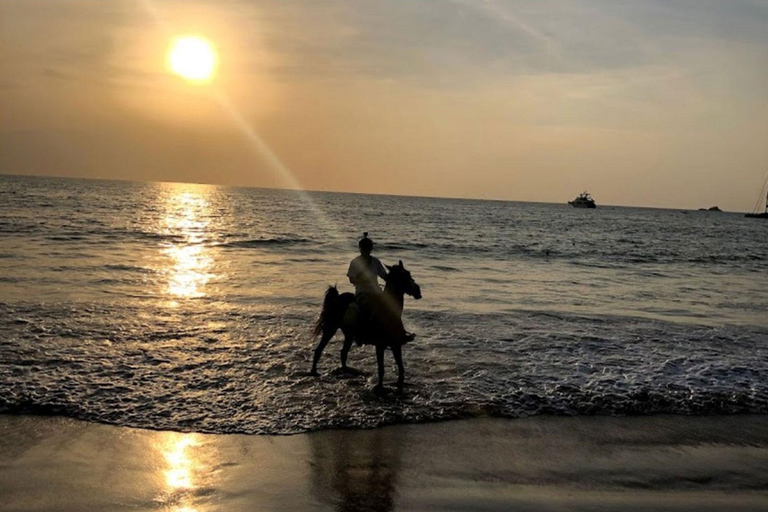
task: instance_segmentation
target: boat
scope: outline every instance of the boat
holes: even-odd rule
[[[768,184],[768,175],[761,191],[762,192],[766,192],[766,197],[765,202],[765,208],[763,212],[757,211],[757,205],[761,199],[758,198],[757,202],[754,209],[752,213],[746,213],[744,217],[751,218],[759,218],[768,219],[768,193],[766,190],[766,184]]]
[[[746,212],[745,217],[752,218],[761,218],[768,219],[768,195],[767,193],[766,198],[765,211],[761,212],[757,212],[747,213]]]
[[[594,200],[587,191],[584,191],[576,198],[572,201],[567,202],[569,205],[575,208],[596,208],[596,204]]]

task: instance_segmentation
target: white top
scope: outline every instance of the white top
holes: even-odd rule
[[[387,275],[386,269],[376,257],[370,256],[370,262],[366,261],[366,258],[361,255],[351,261],[347,275],[355,288],[356,293],[377,293],[381,291],[378,284],[377,276],[386,279]]]

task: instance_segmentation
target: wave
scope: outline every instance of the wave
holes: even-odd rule
[[[434,265],[430,268],[432,268],[436,270],[447,272],[462,272],[462,269],[449,266],[445,265]]]
[[[383,251],[392,250],[419,250],[428,248],[430,244],[419,243],[415,242],[407,243],[409,242],[399,243],[388,243],[378,243],[377,246],[378,246],[377,250]]]
[[[217,247],[232,248],[251,248],[277,246],[305,245],[306,244],[315,243],[314,241],[304,238],[279,238],[269,238],[245,240],[220,243]]]
[[[645,388],[625,393],[597,393],[566,385],[558,385],[548,393],[512,391],[502,398],[485,401],[457,400],[453,402],[442,400],[415,405],[413,398],[423,390],[411,388],[402,393],[391,392],[384,396],[375,396],[371,390],[359,389],[363,399],[354,411],[347,414],[310,405],[303,407],[304,413],[294,407],[269,412],[243,399],[238,406],[214,415],[208,411],[179,409],[174,402],[171,408],[159,408],[152,403],[135,404],[133,413],[120,410],[121,400],[116,398],[106,402],[107,407],[95,408],[90,404],[69,399],[54,399],[13,392],[0,398],[0,413],[64,416],[83,420],[141,428],[188,431],[222,434],[229,433],[283,435],[333,428],[366,429],[396,424],[429,422],[482,417],[492,417],[514,419],[540,415],[562,416],[708,415],[768,414],[768,396],[764,388],[760,394],[752,390],[738,392],[710,391],[698,393],[688,389]],[[218,387],[219,382],[199,381],[188,387],[197,391],[209,391]],[[114,392],[131,392],[130,386],[116,386]],[[305,383],[321,392],[322,384],[316,381]],[[162,366],[168,362],[161,359],[155,364]],[[315,400],[324,401],[321,394]]]
[[[376,366],[374,350],[353,348],[349,363],[364,372],[356,377],[337,374],[338,342],[328,349],[320,363],[320,378],[307,375],[314,344],[306,334],[317,312],[314,304],[287,312],[251,310],[222,312],[205,308],[180,309],[178,318],[140,308],[114,311],[106,304],[0,304],[0,311],[13,321],[4,324],[0,338],[0,412],[10,414],[47,414],[134,427],[219,433],[290,434],[328,428],[370,428],[384,425],[488,416],[515,418],[538,415],[768,414],[768,365],[753,354],[768,342],[768,332],[764,328],[691,326],[629,317],[579,316],[558,311],[479,314],[410,310],[408,324],[421,334],[406,350],[406,386],[400,393],[391,385],[394,375],[387,373],[390,392],[383,397],[372,393]]]
[[[120,272],[127,272],[147,274],[151,274],[159,272],[155,269],[131,265],[117,264],[108,264],[103,266],[103,269],[115,271]]]
[[[87,239],[88,236],[71,234],[72,235],[54,235],[46,237],[46,240],[57,242],[82,241]]]
[[[498,259],[511,260],[546,261],[563,261],[577,265],[600,268],[623,268],[627,266],[658,265],[714,265],[718,266],[745,265],[755,265],[761,268],[768,259],[765,255],[753,252],[739,252],[733,249],[729,252],[700,254],[695,248],[682,248],[678,250],[670,250],[664,247],[643,245],[629,242],[625,239],[620,239],[621,245],[628,246],[625,250],[602,247],[595,244],[577,244],[571,245],[562,241],[519,243],[511,241],[478,242],[466,240],[457,241],[449,240],[427,244],[421,243],[384,243],[377,245],[380,252],[404,250],[413,251],[431,258],[441,258],[455,256],[482,258],[487,258],[489,254],[498,255]]]
[[[691,263],[712,264],[724,264],[736,262],[747,262],[766,261],[768,258],[762,255],[750,253],[745,254],[710,255],[705,257],[694,257],[687,260]]]

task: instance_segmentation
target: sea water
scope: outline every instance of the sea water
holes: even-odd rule
[[[0,176],[0,412],[54,414],[137,427],[220,432],[285,434],[332,427],[363,428],[387,424],[489,415],[510,418],[541,414],[583,415],[768,413],[768,223],[739,214],[600,206],[594,210],[573,209],[564,204],[550,204],[306,192],[178,184],[82,180]],[[329,284],[351,292],[345,273],[363,230],[376,242],[375,253],[386,265],[402,261],[422,288],[423,300],[405,299],[404,323],[419,336],[404,348],[407,387],[397,392],[391,354],[386,354],[388,394],[375,395],[375,357],[371,346],[353,348],[348,362],[363,375],[338,374],[340,341],[330,343],[320,363],[320,377],[308,376],[316,340],[310,334]]]

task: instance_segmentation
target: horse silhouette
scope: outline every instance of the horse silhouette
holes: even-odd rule
[[[379,391],[383,389],[384,366],[384,352],[386,348],[391,348],[398,370],[398,388],[404,384],[404,368],[402,360],[402,334],[397,335],[402,329],[401,317],[404,305],[404,297],[406,293],[416,299],[421,299],[421,289],[400,260],[397,265],[387,266],[388,274],[387,281],[384,291],[379,297],[379,307],[374,308],[370,318],[361,318],[353,293],[339,293],[335,286],[330,286],[326,292],[321,313],[313,331],[314,337],[323,334],[314,352],[311,374],[317,376],[317,365],[324,349],[336,332],[341,329],[344,335],[344,342],[341,352],[341,369],[347,372],[347,356],[354,340],[359,344],[373,344],[376,348],[378,380],[375,390]]]

